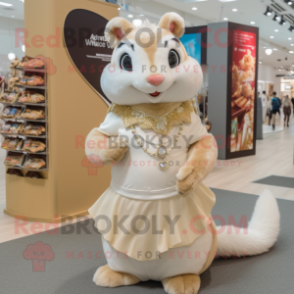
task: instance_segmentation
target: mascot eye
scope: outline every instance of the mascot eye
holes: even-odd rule
[[[121,69],[128,71],[132,71],[133,69],[131,57],[130,58],[129,54],[125,53],[126,54],[123,54],[120,61],[120,65]]]
[[[169,53],[168,59],[170,67],[173,68],[174,68],[180,64],[180,59],[179,55],[175,50],[171,50]]]

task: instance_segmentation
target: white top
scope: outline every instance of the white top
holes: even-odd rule
[[[262,106],[265,107],[266,107],[268,103],[267,96],[264,94],[261,95],[262,102]]]
[[[157,166],[162,159],[148,155],[138,145],[135,139],[131,128],[125,128],[122,119],[110,111],[105,120],[97,130],[109,136],[121,136],[127,139],[129,143],[129,150],[121,161],[112,167],[112,176],[111,187],[119,194],[133,199],[148,200],[154,200],[172,197],[178,194],[176,187],[176,175],[180,167],[184,166],[188,158],[187,150],[190,145],[203,138],[208,134],[206,128],[202,124],[198,116],[193,112],[191,112],[191,124],[183,124],[183,129],[177,143],[175,148],[162,160],[169,161],[169,167],[163,171]],[[136,127],[136,133],[143,138],[154,143],[158,143],[159,139],[153,130],[144,130]],[[174,143],[174,139],[179,131],[179,126],[172,128],[167,136],[163,137],[163,145],[166,146],[168,151]],[[150,144],[147,147],[145,141],[144,146],[150,153],[157,153],[157,148]]]

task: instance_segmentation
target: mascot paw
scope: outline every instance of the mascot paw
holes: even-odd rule
[[[185,196],[186,196],[196,188],[198,184],[198,181],[195,173],[193,167],[185,166],[180,169],[177,175],[178,182],[177,183],[177,189],[180,195]]]
[[[103,151],[101,158],[102,156],[102,161],[106,164],[114,162],[118,162],[119,161],[123,158],[125,154],[129,149],[126,145],[125,147],[116,148],[112,149],[107,149]]]
[[[164,279],[162,282],[165,292],[169,294],[197,294],[199,290],[201,282],[200,277],[196,275],[181,275],[183,276],[178,276]]]
[[[140,281],[138,278],[130,274],[116,272],[110,269],[108,265],[104,265],[106,266],[99,267],[95,273],[93,278],[93,282],[97,285],[103,287],[109,287],[113,288],[115,287],[133,285],[139,283]]]

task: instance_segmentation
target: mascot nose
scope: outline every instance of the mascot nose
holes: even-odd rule
[[[160,85],[163,81],[164,80],[164,76],[160,74],[156,74],[158,75],[153,75],[148,77],[147,80],[149,83],[155,86],[156,86]]]

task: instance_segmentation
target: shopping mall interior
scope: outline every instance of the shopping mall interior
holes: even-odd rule
[[[293,261],[294,153],[294,1],[287,0],[0,0],[0,251],[0,293],[126,293],[159,293],[180,294],[212,293],[293,293]]]

